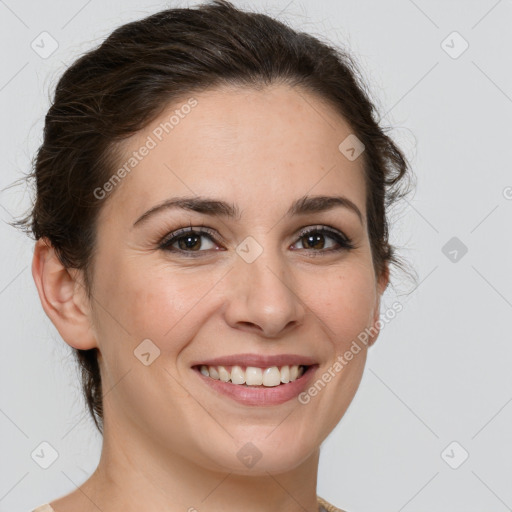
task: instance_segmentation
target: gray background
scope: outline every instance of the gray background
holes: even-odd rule
[[[379,511],[512,511],[512,379],[511,375],[512,345],[508,323],[512,317],[511,226],[512,214],[512,70],[512,1],[418,1],[295,0],[291,1],[235,0],[235,4],[269,13],[301,29],[348,47],[356,56],[386,123],[395,127],[391,135],[404,148],[417,176],[416,192],[393,213],[392,239],[418,274],[418,288],[401,272],[393,272],[394,286],[386,291],[382,312],[398,299],[404,309],[383,328],[378,342],[371,349],[360,389],[344,418],[322,446],[317,493],[348,512]],[[0,1],[0,106],[0,189],[1,221],[0,310],[2,330],[0,425],[1,456],[0,511],[22,512],[67,493],[82,483],[96,467],[102,442],[86,413],[70,351],[43,312],[31,274],[32,241],[5,224],[30,206],[30,192],[23,186],[4,189],[29,169],[30,161],[40,143],[50,93],[61,73],[76,57],[102,41],[117,26],[170,6],[192,6],[199,2],[100,1],[95,0]],[[60,456],[46,471],[30,457],[43,440],[53,445]],[[60,45],[52,55],[43,59],[30,46],[46,30]],[[465,39],[470,47],[459,55]],[[466,453],[470,456],[455,470]]]

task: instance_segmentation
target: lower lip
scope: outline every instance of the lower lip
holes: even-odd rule
[[[199,368],[192,368],[195,372],[202,380],[206,384],[218,392],[242,404],[252,406],[257,406],[278,405],[286,402],[296,397],[307,388],[318,366],[319,365],[313,365],[308,367],[304,374],[292,382],[272,387],[261,386],[253,387],[224,382],[204,375],[199,371]]]

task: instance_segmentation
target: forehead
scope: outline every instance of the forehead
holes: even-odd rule
[[[347,122],[329,105],[307,92],[284,85],[274,85],[260,90],[245,88],[222,88],[190,95],[169,105],[162,114],[145,128],[125,141],[121,147],[122,157],[118,167],[127,169],[107,209],[124,208],[125,212],[141,213],[142,209],[171,196],[196,194],[231,199],[235,197],[249,206],[264,199],[280,198],[284,208],[296,198],[305,194],[327,194],[337,192],[349,196],[365,211],[365,189],[362,157],[350,162],[340,150],[339,145],[353,132]]]

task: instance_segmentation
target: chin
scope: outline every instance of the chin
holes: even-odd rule
[[[283,435],[269,434],[270,430],[266,429],[264,434],[255,439],[245,435],[223,447],[219,444],[211,443],[206,457],[210,460],[209,469],[241,475],[262,476],[268,476],[268,473],[275,474],[291,471],[312,457],[316,456],[320,446],[313,443],[311,437],[303,439],[283,431]],[[211,453],[212,445],[222,449]]]

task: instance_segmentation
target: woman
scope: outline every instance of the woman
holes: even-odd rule
[[[348,55],[262,14],[243,12],[224,0],[190,9],[169,9],[116,29],[100,47],[81,57],[62,75],[46,119],[44,140],[35,160],[36,203],[24,221],[36,238],[32,272],[44,310],[78,358],[88,407],[104,441],[97,471],[78,489],[35,510],[60,512],[119,511],[339,511],[316,494],[320,445],[343,417],[356,392],[363,373],[367,351],[379,335],[379,301],[389,282],[390,264],[401,264],[388,240],[386,208],[398,199],[409,167],[403,155],[374,119],[374,109]]]

